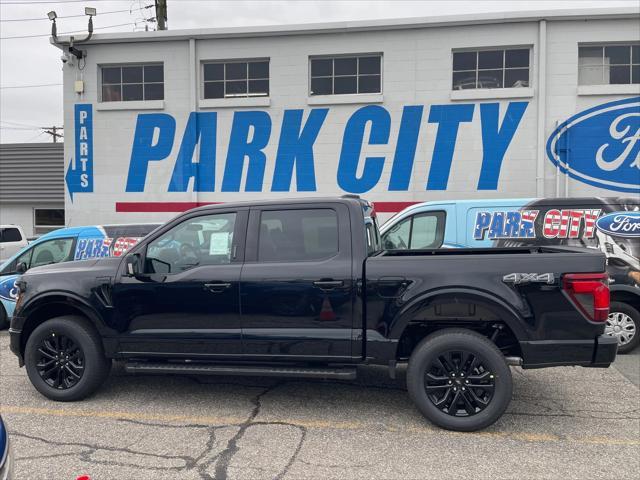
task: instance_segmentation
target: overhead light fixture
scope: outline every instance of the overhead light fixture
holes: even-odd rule
[[[86,7],[85,8],[85,15],[91,16],[95,16],[97,15],[97,11],[96,8]]]
[[[55,11],[49,11],[47,15],[49,20],[54,21],[57,17],[57,15]]]

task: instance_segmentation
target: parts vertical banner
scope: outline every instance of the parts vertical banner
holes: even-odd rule
[[[93,145],[92,104],[76,104],[74,111],[74,128],[75,156],[71,158],[65,179],[71,200],[73,203],[73,197],[75,193],[82,193],[93,192]]]

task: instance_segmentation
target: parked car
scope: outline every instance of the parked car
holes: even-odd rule
[[[28,240],[22,228],[16,225],[0,225],[0,262],[5,260],[13,256],[28,244]]]
[[[12,451],[9,438],[9,435],[3,420],[0,415],[0,480],[11,480],[13,477],[13,460]]]
[[[128,372],[307,377],[353,379],[360,364],[385,365],[394,376],[397,362],[408,362],[407,381],[410,396],[427,419],[444,428],[468,431],[487,427],[502,415],[511,399],[512,381],[509,363],[531,368],[565,365],[608,367],[616,356],[617,340],[603,333],[610,303],[604,253],[566,247],[409,251],[383,251],[372,205],[354,196],[340,198],[287,200],[213,205],[187,211],[143,239],[122,258],[106,258],[85,262],[69,262],[30,269],[18,282],[18,299],[10,330],[10,345],[37,391],[58,402],[79,400],[95,392],[107,377],[113,358],[123,359]]]
[[[610,278],[611,308],[605,332],[619,339],[619,353],[626,353],[637,347],[640,341],[640,201],[636,198],[588,198],[510,199],[428,202],[410,206],[386,222],[381,229],[383,247],[389,249],[449,248],[546,246],[562,245],[585,247],[599,250],[607,256],[607,271]]]
[[[147,234],[159,226],[158,224],[132,224],[128,225],[84,226],[58,229],[42,236],[23,248],[0,265],[0,329],[7,327],[15,306],[17,291],[15,283],[19,275],[31,268],[43,265],[62,262],[122,255],[125,251]]]

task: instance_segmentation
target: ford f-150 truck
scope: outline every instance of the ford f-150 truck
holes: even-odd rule
[[[359,365],[385,365],[394,376],[397,363],[407,362],[408,393],[420,411],[432,422],[447,429],[469,431],[484,428],[499,419],[512,397],[511,365],[534,368],[569,365],[608,367],[616,357],[617,339],[603,335],[609,307],[609,293],[604,254],[577,248],[559,247],[383,251],[372,204],[354,196],[339,198],[272,201],[205,206],[183,213],[138,243],[124,257],[64,263],[30,269],[17,283],[19,292],[9,341],[35,388],[51,400],[68,401],[81,399],[97,390],[109,373],[113,358],[124,361],[128,372],[308,377],[354,379]]]

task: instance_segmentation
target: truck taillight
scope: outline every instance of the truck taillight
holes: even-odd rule
[[[608,275],[605,273],[572,273],[563,275],[563,288],[574,305],[590,320],[596,322],[605,322],[608,318],[610,302],[610,295],[608,283]]]

